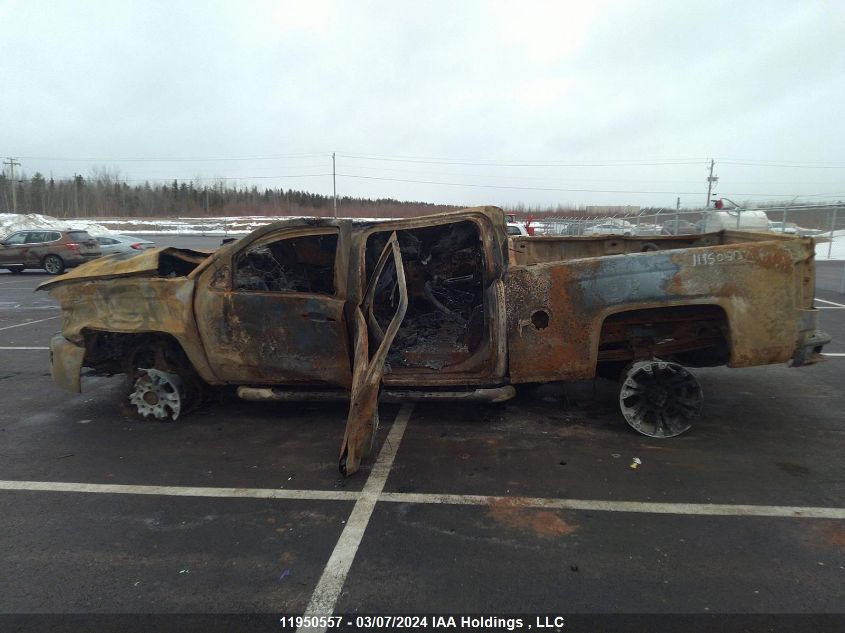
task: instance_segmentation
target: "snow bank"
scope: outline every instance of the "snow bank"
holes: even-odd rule
[[[86,221],[74,219],[60,219],[40,214],[22,214],[0,213],[0,237],[5,237],[17,231],[35,229],[54,229],[58,230],[77,229],[87,230],[91,235],[103,235],[113,233],[108,228],[92,221]]]
[[[827,232],[814,236],[816,239],[815,254],[816,252],[816,259],[845,260],[845,230],[838,230],[833,232],[831,245],[831,233]],[[830,257],[827,256],[830,251]]]

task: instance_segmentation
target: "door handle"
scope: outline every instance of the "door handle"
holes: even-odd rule
[[[319,312],[309,312],[302,315],[302,317],[313,321],[320,322],[336,322],[336,319]]]

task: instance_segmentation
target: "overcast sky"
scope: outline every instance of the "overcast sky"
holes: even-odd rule
[[[716,158],[717,193],[737,200],[806,197],[806,201],[845,198],[845,2],[636,1],[598,2],[385,1],[215,2],[50,2],[0,0],[0,155],[20,157],[24,171],[66,176],[105,166],[130,179],[238,178],[242,182],[331,193],[331,152],[337,152],[338,193],[462,204],[636,204],[674,207],[677,195],[685,207],[705,203],[708,159]]]

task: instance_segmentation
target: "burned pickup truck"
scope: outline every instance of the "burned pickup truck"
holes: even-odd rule
[[[151,250],[130,259],[103,258],[42,284],[63,307],[62,332],[51,341],[51,370],[57,385],[80,392],[82,367],[104,374],[126,373],[128,401],[136,413],[148,418],[175,419],[200,404],[212,386],[235,385],[241,398],[255,400],[350,399],[350,408],[340,456],[341,471],[351,475],[369,449],[378,420],[378,399],[459,399],[494,402],[512,398],[517,384],[592,378],[598,374],[621,379],[620,409],[635,430],[654,437],[670,437],[686,431],[700,411],[703,393],[689,367],[718,366],[740,367],[789,362],[796,367],[815,362],[829,337],[815,328],[813,240],[772,234],[725,231],[700,235],[633,237],[508,237],[502,210],[485,207],[412,219],[361,222],[330,219],[288,219],[268,225],[210,254],[171,248]]]

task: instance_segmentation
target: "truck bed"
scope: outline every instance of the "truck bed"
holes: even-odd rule
[[[509,267],[505,280],[509,369],[512,382],[536,382],[592,377],[606,363],[624,364],[638,359],[665,358],[690,366],[721,366],[742,367],[791,361],[797,365],[817,361],[822,338],[816,331],[817,313],[814,309],[814,240],[763,233],[725,231],[693,236],[646,237],[512,238],[509,242]]]

